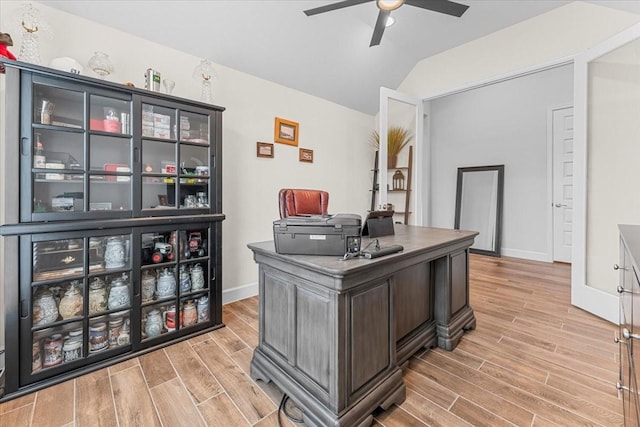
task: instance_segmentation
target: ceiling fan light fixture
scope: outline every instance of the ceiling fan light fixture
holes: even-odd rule
[[[388,16],[386,21],[385,23],[385,27],[389,27],[393,25],[396,21],[394,20],[396,19],[391,16]]]
[[[376,0],[377,7],[382,10],[388,11],[392,11],[398,8],[403,5],[405,0]]]

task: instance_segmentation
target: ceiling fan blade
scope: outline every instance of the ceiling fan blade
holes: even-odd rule
[[[405,0],[405,4],[450,15],[458,17],[462,16],[469,7],[469,6],[451,1],[447,0]]]
[[[378,16],[370,44],[370,47],[375,46],[380,44],[381,39],[386,27],[386,22],[391,12],[389,11],[380,10]]]
[[[367,2],[374,1],[372,0],[347,0],[338,2],[315,8],[303,11],[308,17],[313,15],[331,11],[347,7],[356,5]]]

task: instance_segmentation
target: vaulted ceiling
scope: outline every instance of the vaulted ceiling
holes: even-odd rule
[[[302,11],[336,2],[279,0],[151,1],[147,0],[111,1],[96,0],[90,1],[61,0],[44,2],[50,6],[171,47],[234,69],[311,94],[368,114],[375,114],[378,110],[379,86],[396,88],[420,60],[567,4],[569,0],[455,0],[471,7],[459,18],[405,5],[391,13],[397,22],[386,30],[379,46],[369,47],[378,12],[375,0],[313,16],[306,16]],[[640,14],[640,0],[595,0],[589,2]]]

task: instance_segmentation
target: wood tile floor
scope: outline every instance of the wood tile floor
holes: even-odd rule
[[[435,349],[418,352],[403,373],[408,395],[402,404],[375,415],[374,426],[617,426],[623,424],[622,408],[615,386],[618,375],[618,347],[614,343],[617,327],[570,305],[570,269],[568,265],[540,263],[507,258],[493,258],[473,255],[471,263],[471,301],[477,320],[477,328],[464,336],[456,349],[451,352]],[[257,301],[255,297],[225,306],[223,319],[227,327],[5,403],[0,405],[0,426],[225,426],[277,426],[277,409],[281,396],[276,387],[251,380],[249,376],[250,360],[258,339]],[[296,426],[283,417],[283,425]]]

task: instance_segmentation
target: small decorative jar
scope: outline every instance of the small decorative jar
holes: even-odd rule
[[[121,326],[120,332],[117,339],[117,345],[119,346],[128,345],[130,342],[130,320],[127,316],[123,321],[122,328]]]
[[[81,293],[78,288],[78,281],[72,281],[69,288],[65,293],[59,304],[59,312],[63,319],[66,319],[83,315],[83,297]]]
[[[184,303],[182,307],[181,319],[182,321],[182,326],[186,327],[195,325],[198,320],[198,315],[196,306],[192,300],[189,300]]]
[[[159,310],[153,309],[147,313],[146,319],[145,332],[148,338],[156,337],[160,335],[162,331],[162,325],[163,321]]]
[[[173,272],[166,268],[159,276],[157,282],[157,294],[158,298],[164,298],[172,296],[175,296],[176,286],[176,281]]]
[[[164,321],[164,325],[168,332],[173,332],[176,328],[176,309],[175,305],[170,305],[162,314]]]
[[[42,365],[43,368],[46,368],[58,365],[62,363],[62,356],[63,340],[61,334],[55,334],[51,336],[44,339],[44,361]]]
[[[108,328],[108,337],[109,347],[114,347],[119,345],[118,340],[123,323],[122,311],[117,313],[111,313],[109,317]]]
[[[45,325],[56,321],[59,315],[58,307],[55,299],[51,291],[46,288],[37,291],[33,303],[33,325]]]
[[[82,329],[76,329],[69,331],[68,339],[70,340],[83,342],[82,341]]]
[[[191,278],[192,291],[195,291],[203,289],[205,284],[204,275],[203,270],[200,264],[196,264],[196,265],[192,267],[190,272]]]
[[[42,370],[41,341],[40,339],[34,339],[32,347],[32,372],[36,372]]]
[[[93,314],[102,312],[107,310],[108,302],[106,284],[102,279],[96,277],[90,285],[89,294],[89,314]]]
[[[142,275],[141,282],[141,287],[142,303],[146,303],[152,301],[155,295],[156,287],[156,280],[155,276],[151,274],[148,270],[144,270]]]
[[[198,299],[197,304],[198,319],[198,323],[202,322],[206,322],[209,321],[209,303],[208,296],[205,295]]]
[[[82,358],[82,340],[74,339],[70,337],[64,341],[63,348],[63,362],[68,362]]]
[[[186,270],[186,266],[182,265],[180,269],[180,292],[183,293],[189,292],[191,289],[191,281],[189,272]]]
[[[105,250],[104,252],[105,268],[110,269],[116,268],[120,268],[125,266],[125,247],[124,243],[120,237],[114,236],[108,238],[106,244]]]
[[[108,333],[107,328],[107,322],[97,322],[90,325],[89,332],[89,352],[96,352],[101,351],[109,347]]]
[[[108,302],[108,306],[109,310],[118,309],[118,308],[127,307],[130,305],[130,296],[128,279],[127,275],[123,272],[122,277],[116,279],[111,283],[111,287],[109,293]]]

